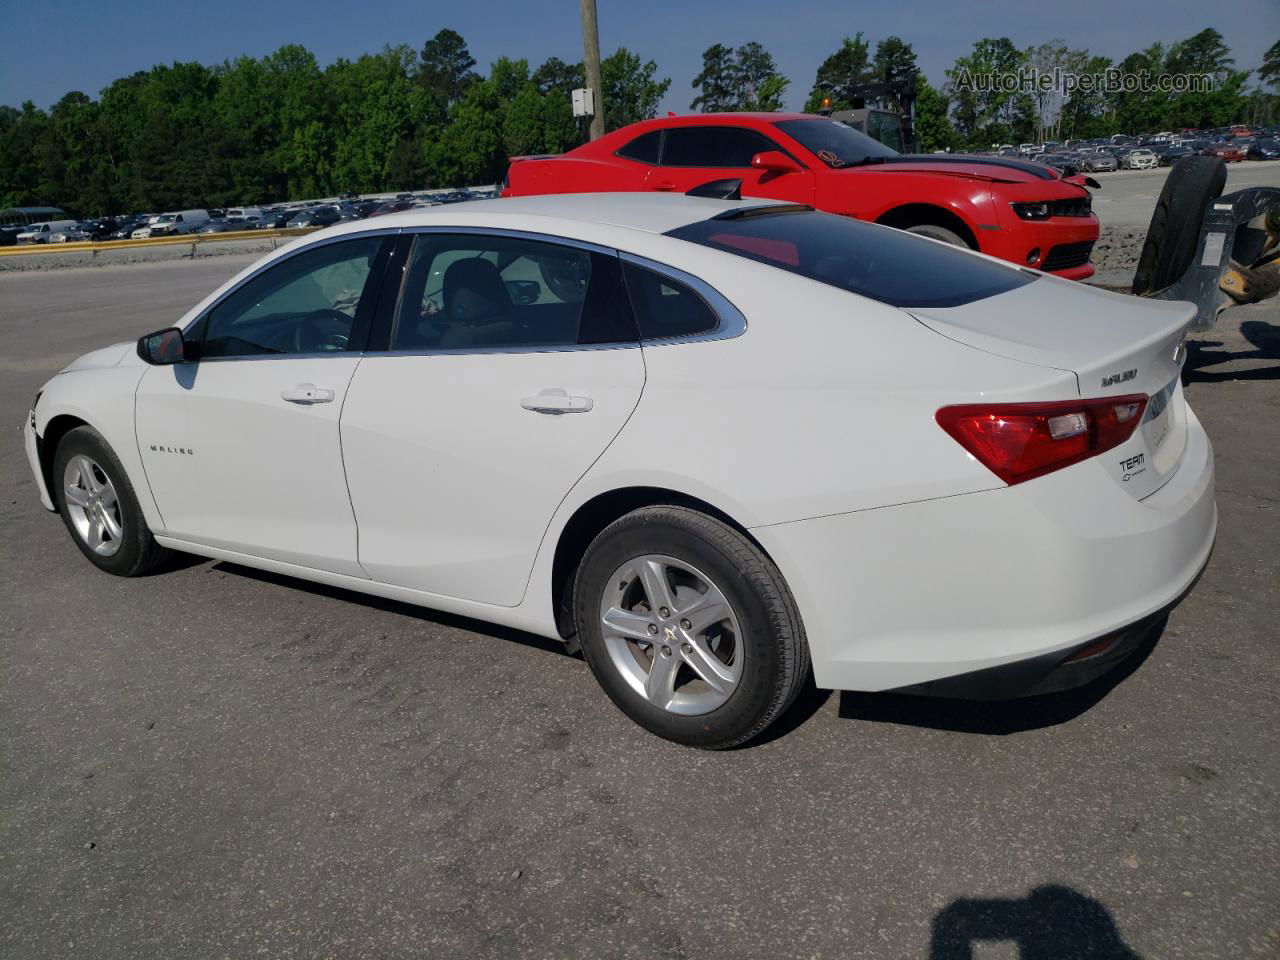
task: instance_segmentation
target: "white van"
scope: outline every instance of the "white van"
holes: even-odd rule
[[[36,223],[30,225],[16,236],[16,244],[29,244],[48,243],[52,234],[75,227],[77,220],[59,220]]]
[[[197,209],[165,213],[156,217],[146,226],[134,231],[131,238],[137,239],[191,233],[210,220],[207,210]]]
[[[245,221],[257,221],[263,219],[263,212],[262,208],[256,207],[244,207],[242,208],[228,208],[225,215],[227,219],[237,219]]]

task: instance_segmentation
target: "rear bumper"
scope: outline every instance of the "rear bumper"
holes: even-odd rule
[[[780,567],[796,597],[810,643],[817,686],[844,690],[883,691],[912,687],[951,697],[968,687],[984,696],[1021,696],[1043,691],[1042,682],[1078,650],[1102,638],[1138,630],[1176,603],[1192,586],[1208,559],[1217,530],[1212,448],[1200,424],[1188,407],[1188,440],[1182,465],[1164,485],[1142,501],[1129,496],[1099,462],[1088,461],[1018,486],[751,530]],[[1096,662],[1077,661],[1052,681],[1066,685],[1090,680],[1141,641],[1127,637],[1099,652]],[[937,682],[951,681],[951,693]]]

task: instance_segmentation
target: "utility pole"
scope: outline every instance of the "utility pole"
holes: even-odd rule
[[[585,80],[594,100],[594,112],[590,120],[589,135],[592,141],[604,135],[604,107],[602,94],[600,58],[597,19],[596,0],[580,0],[583,35]]]

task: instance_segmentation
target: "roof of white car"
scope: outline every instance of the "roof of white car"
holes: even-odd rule
[[[559,194],[472,201],[404,212],[377,218],[378,226],[397,227],[463,223],[473,218],[487,221],[496,216],[545,217],[561,221],[606,224],[655,233],[662,233],[736,209],[775,204],[780,201],[749,197],[738,200],[726,200],[647,192]]]

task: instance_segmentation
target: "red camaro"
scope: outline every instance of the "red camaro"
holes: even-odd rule
[[[1088,258],[1100,232],[1083,177],[1066,177],[1046,165],[1002,157],[949,155],[901,155],[841,122],[815,115],[774,113],[673,116],[630,125],[559,156],[512,158],[503,195],[645,190],[683,192],[716,179],[741,179],[741,194],[807,204],[821,210],[899,227],[1072,279],[1084,279],[1094,274]]]

